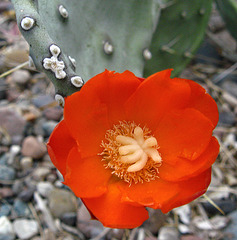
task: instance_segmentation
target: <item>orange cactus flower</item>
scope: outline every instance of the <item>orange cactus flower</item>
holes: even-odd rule
[[[174,208],[190,202],[206,192],[211,178],[211,167],[217,157],[219,150],[218,140],[211,135],[218,121],[218,112],[216,103],[202,87],[193,81],[179,78],[170,78],[171,70],[161,71],[145,79],[139,78],[129,71],[119,74],[107,70],[89,80],[80,91],[70,96],[65,99],[64,118],[55,129],[48,142],[48,151],[52,161],[64,177],[65,184],[70,187],[77,197],[80,197],[94,218],[100,220],[105,227],[120,228],[133,228],[141,225],[148,217],[147,207],[158,209],[165,213]]]

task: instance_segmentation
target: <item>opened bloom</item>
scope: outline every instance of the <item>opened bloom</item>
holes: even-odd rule
[[[211,178],[211,166],[217,157],[219,150],[218,141],[211,134],[218,121],[217,105],[201,86],[190,80],[176,78],[170,79],[171,69],[159,72],[145,79],[138,78],[128,70],[121,74],[106,70],[88,81],[80,91],[66,98],[64,112],[64,119],[57,126],[49,139],[48,150],[52,161],[64,177],[65,183],[84,203],[94,218],[102,222],[104,226],[118,228],[133,228],[142,224],[148,217],[147,207],[158,209],[165,213],[174,208],[190,202],[206,192]]]

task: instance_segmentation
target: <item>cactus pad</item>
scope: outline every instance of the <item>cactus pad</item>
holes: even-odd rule
[[[192,58],[199,46],[203,38],[210,14],[212,7],[212,0],[176,0],[174,1],[170,1],[170,5],[169,5],[161,11],[160,19],[155,32],[153,36],[150,48],[153,57],[149,60],[147,62],[145,66],[144,75],[147,76],[152,74],[158,70],[161,70],[169,68],[174,68],[173,75],[177,75],[186,65]]]

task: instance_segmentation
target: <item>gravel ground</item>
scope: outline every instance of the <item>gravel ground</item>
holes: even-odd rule
[[[220,114],[220,121],[214,133],[221,145],[219,157],[213,167],[213,173],[212,182],[206,195],[185,206],[173,210],[168,214],[164,215],[159,210],[150,210],[150,218],[141,227],[131,230],[124,230],[104,228],[99,222],[90,220],[89,214],[80,200],[74,196],[70,190],[62,184],[62,177],[52,164],[47,153],[45,144],[56,124],[62,119],[63,111],[54,100],[54,88],[44,74],[26,66],[0,78],[0,240],[26,239],[41,240],[103,239],[176,240],[237,239],[237,186],[237,141],[236,137],[237,129],[237,62],[236,41],[230,36],[218,14],[214,11],[208,27],[206,38],[197,54],[189,66],[182,72],[181,77],[195,80],[205,87],[217,102]],[[28,45],[20,35],[16,25],[13,8],[8,1],[1,1],[0,6],[0,74],[23,63],[28,60]]]

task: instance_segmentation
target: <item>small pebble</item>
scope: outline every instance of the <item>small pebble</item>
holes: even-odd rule
[[[22,191],[24,190],[24,186],[23,182],[19,180],[15,180],[13,184],[12,189],[13,193],[17,195]]]
[[[181,236],[181,240],[204,240],[198,237],[199,236],[192,235],[183,235],[185,236]]]
[[[71,212],[75,212],[77,207],[76,197],[69,191],[61,189],[55,189],[51,191],[48,198],[49,202],[49,206],[50,210],[54,217],[58,218],[62,217],[65,213]]]
[[[150,213],[149,211],[149,216],[150,216],[148,220],[144,223],[144,227],[149,230],[149,231],[155,235],[156,235],[158,231],[164,224],[166,219],[166,215],[164,214],[159,210],[155,210],[151,209]]]
[[[15,178],[15,170],[11,167],[6,166],[2,165],[0,165],[0,180],[7,181],[16,179]]]
[[[50,175],[50,169],[45,167],[39,167],[35,169],[33,173],[33,176],[34,180],[38,181],[42,181],[46,178],[49,173]]]
[[[230,219],[230,224],[225,228],[224,232],[225,232],[232,235],[234,237],[230,240],[237,240],[237,226],[236,228],[237,224],[237,210],[234,211],[230,214],[228,216]]]
[[[12,205],[6,204],[1,204],[0,209],[0,217],[5,216],[9,216],[11,212],[12,207],[10,206]]]
[[[9,151],[8,153],[4,153],[0,158],[0,165],[7,165],[8,160],[9,156]]]
[[[30,187],[22,191],[18,194],[19,199],[20,199],[24,202],[28,202],[32,200],[34,193],[36,188],[33,186]]]
[[[235,125],[234,124],[236,120],[235,117],[235,114],[232,112],[228,111],[221,111],[219,114],[219,123],[222,124],[229,126]]]
[[[38,139],[33,136],[29,136],[25,138],[22,145],[22,151],[21,149],[22,155],[34,158],[34,159],[38,159],[43,157],[46,154],[47,150],[46,145],[38,140]]]
[[[46,179],[48,182],[53,183],[55,182],[57,178],[55,174],[49,174]]]
[[[11,87],[11,85],[7,91],[7,99],[9,102],[13,102],[20,98],[21,93],[18,88],[17,90],[15,87]]]
[[[91,217],[91,216],[84,204],[81,204],[81,205],[77,213],[77,226],[84,235],[88,238],[92,238],[98,236],[104,229],[103,225],[98,221],[94,220],[92,222]]]
[[[70,212],[63,214],[61,218],[61,221],[66,224],[72,226],[76,226],[77,220],[77,213],[75,212]]]
[[[0,107],[0,126],[5,129],[8,134],[10,135],[12,144],[20,144],[21,140],[22,140],[23,136],[24,129],[26,125],[26,121],[18,112],[16,107],[3,106],[5,107]]]
[[[27,204],[22,201],[18,199],[16,199],[13,206],[13,209],[17,217],[29,217],[31,214],[31,212]]]
[[[55,101],[51,96],[47,95],[39,95],[37,96],[32,100],[34,105],[38,108],[45,106],[54,102]]]
[[[50,107],[52,108],[48,108],[43,111],[43,113],[46,118],[46,119],[51,120],[57,121],[61,120],[61,119],[63,115],[63,109],[60,107]]]
[[[22,169],[23,170],[25,171],[31,169],[33,164],[33,160],[32,157],[22,157],[20,161],[20,165]]]
[[[49,182],[44,182],[42,181],[38,183],[37,186],[37,190],[41,196],[46,197],[48,197],[50,193],[54,188],[52,184]]]
[[[11,74],[11,78],[12,82],[17,84],[19,85],[23,85],[27,84],[31,77],[30,73],[28,72],[30,71],[24,70],[20,70],[22,69],[18,70],[17,70]]]
[[[178,230],[174,227],[167,227],[165,226],[161,228],[159,232],[158,239],[161,240],[179,240],[179,234]]]
[[[0,199],[3,198],[8,198],[13,196],[14,194],[13,190],[9,187],[3,187],[1,188],[0,189]]]
[[[51,121],[44,122],[42,126],[42,127],[44,131],[44,137],[47,137],[45,138],[49,137],[58,123],[54,121],[51,120]]]
[[[17,236],[21,239],[23,240],[32,238],[34,236],[37,234],[38,234],[38,225],[36,221],[35,220],[21,219],[17,219],[13,222],[13,226]]]
[[[8,219],[6,216],[2,216],[1,218],[0,216],[0,239],[3,240],[13,240],[15,239],[15,235],[14,230],[12,224]]]

